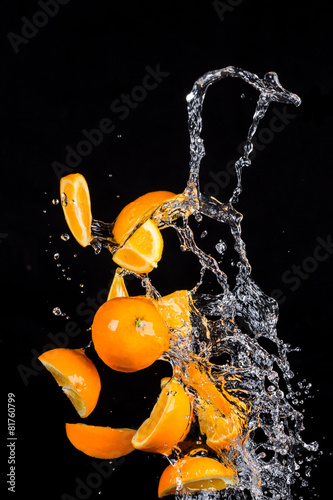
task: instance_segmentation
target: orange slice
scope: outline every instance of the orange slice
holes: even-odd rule
[[[77,173],[68,175],[60,180],[60,188],[61,202],[65,218],[68,226],[71,232],[80,245],[84,247],[90,244],[92,239],[91,230],[92,219],[90,197],[89,189],[86,180],[82,175]]]
[[[120,246],[113,256],[113,261],[120,266],[128,270],[143,274],[151,272],[157,265],[162,256],[163,248],[163,239],[159,230],[155,224],[149,219],[132,234],[122,246]]]
[[[123,278],[121,274],[121,269],[117,268],[111,285],[107,299],[108,300],[119,297],[128,297],[129,295]]]
[[[174,465],[169,465],[162,474],[159,482],[158,491],[158,497],[161,498],[168,495],[174,495],[178,492],[185,492],[190,494],[194,492],[203,490],[216,491],[222,490],[229,486],[236,485],[236,480],[235,473],[233,469],[222,464],[216,460],[206,457],[193,457],[187,456],[182,459],[177,461]]]
[[[94,409],[98,400],[101,388],[101,381],[97,370],[94,364],[85,354],[83,349],[77,349],[57,348],[46,352],[38,358],[55,379],[58,384],[71,401],[79,415],[83,418],[87,417]]]
[[[191,423],[191,401],[182,384],[172,377],[168,382],[164,378],[161,384],[162,390],[149,418],[145,420],[137,431],[132,440],[132,445],[137,449],[148,452],[152,452],[164,454],[170,454],[174,446],[185,438],[189,430]]]
[[[113,229],[113,235],[116,241],[121,244],[125,241],[134,229],[140,222],[140,221],[144,216],[147,220],[157,208],[163,203],[175,197],[174,193],[167,191],[155,191],[147,193],[125,206],[119,214],[115,222]]]
[[[163,352],[167,350],[169,345],[169,333],[166,323],[152,301],[145,297],[119,297],[106,302],[98,309],[92,324],[92,339],[98,355],[107,365],[115,370],[125,372],[133,372],[148,367],[162,356]]]
[[[89,456],[102,459],[114,459],[128,454],[134,450],[131,440],[136,431],[131,429],[121,428],[116,428],[88,425],[79,423],[73,424],[66,423],[66,433],[69,440],[73,445],[77,449]]]

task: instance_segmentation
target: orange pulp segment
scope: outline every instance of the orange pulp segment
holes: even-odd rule
[[[233,441],[238,438],[241,432],[241,425],[239,419],[237,419],[236,415],[232,417],[228,417],[222,416],[220,411],[212,404],[203,400],[199,402],[196,408],[201,433],[206,435],[206,442],[208,446],[217,452],[223,449],[229,449]]]
[[[186,290],[178,290],[174,292],[155,301],[156,306],[164,318],[169,328],[176,330],[187,330],[191,325],[190,317],[189,296],[189,292]]]
[[[162,356],[163,352],[167,350],[169,345],[169,333],[166,323],[152,301],[145,297],[118,297],[104,303],[97,311],[92,324],[92,339],[97,353],[107,365],[115,370],[123,372],[132,372],[140,370],[149,366]]]
[[[113,261],[120,266],[128,270],[143,274],[151,272],[157,265],[162,256],[163,248],[163,239],[160,231],[154,223],[154,222],[149,219],[133,233],[122,246],[120,246],[113,256]]]
[[[110,289],[108,295],[107,300],[110,300],[117,297],[128,297],[129,295],[123,278],[121,274],[121,269],[117,267]]]
[[[215,386],[206,373],[192,362],[188,365],[188,378],[186,383],[195,389],[196,391],[206,402],[211,403],[225,416],[229,416],[231,412],[231,405],[219,390]]]
[[[83,349],[56,348],[45,352],[38,358],[55,379],[58,384],[71,401],[79,415],[83,418],[87,417],[94,409],[98,400],[101,388],[101,381],[97,370],[94,364],[85,354]]]
[[[216,460],[206,457],[195,457],[187,456],[168,466],[163,472],[160,479],[158,489],[158,497],[161,498],[168,495],[175,495],[177,491],[185,490],[185,492],[190,494],[197,491],[207,490],[212,491],[218,491],[236,483],[235,473],[231,467],[227,467]]]
[[[63,177],[60,181],[60,188],[61,202],[65,218],[68,226],[71,232],[80,245],[84,247],[90,244],[92,239],[91,230],[92,219],[90,197],[89,189],[85,179],[81,174],[77,173]]]
[[[166,201],[175,197],[174,193],[167,191],[156,191],[147,193],[125,206],[119,214],[115,222],[113,229],[113,235],[118,244],[122,244],[128,237],[143,216],[150,217],[156,208]]]
[[[132,439],[132,443],[135,448],[144,451],[165,454],[170,454],[174,446],[185,438],[189,430],[191,423],[191,401],[182,384],[172,377],[168,382],[162,379],[162,390],[149,418],[144,421]]]
[[[132,429],[120,428],[113,428],[100,426],[88,425],[80,423],[72,424],[66,423],[66,433],[69,440],[73,445],[77,449],[89,456],[102,459],[114,459],[128,454],[134,450],[131,440],[136,431]]]

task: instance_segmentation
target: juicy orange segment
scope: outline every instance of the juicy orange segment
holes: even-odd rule
[[[168,295],[163,297],[155,302],[158,309],[164,318],[169,327],[173,329],[178,330],[185,328],[187,330],[191,324],[190,317],[189,296],[189,292],[186,290],[178,290]]]
[[[120,266],[128,270],[136,272],[140,274],[151,272],[157,265],[162,256],[163,248],[163,239],[159,230],[155,224],[151,220],[147,220],[144,224],[137,229],[134,233],[116,252],[113,256],[113,261]]]
[[[193,363],[190,363],[188,367],[188,378],[187,383],[194,388],[201,397],[207,402],[211,403],[225,416],[229,416],[231,412],[231,405],[219,390],[215,387],[214,383],[210,380],[206,373]]]
[[[115,370],[125,372],[133,372],[147,367],[160,358],[164,351],[168,350],[169,342],[169,334],[167,326],[163,318],[151,300],[145,297],[119,297],[108,301],[99,308],[94,318],[92,326],[92,339],[98,355],[107,365]]]
[[[156,191],[147,193],[125,206],[116,219],[113,229],[113,235],[116,241],[121,244],[125,241],[136,226],[140,223],[140,219],[144,216],[148,219],[157,207],[166,201],[175,197],[174,193],[167,191]]]
[[[111,285],[107,299],[108,300],[119,297],[128,297],[129,295],[123,278],[121,274],[121,269],[117,268]]]
[[[77,173],[78,174],[71,174],[61,179],[60,184],[60,188],[61,202],[65,218],[68,226],[71,232],[80,245],[84,247],[90,244],[92,239],[91,230],[92,219],[90,197],[89,189],[86,180],[82,175]]]
[[[38,358],[55,379],[58,384],[70,400],[81,417],[85,419],[94,409],[98,400],[101,388],[101,381],[97,369],[91,360],[87,357],[82,349],[77,349],[57,348],[44,353]]]
[[[226,466],[211,458],[205,457],[193,457],[187,456],[182,459],[177,461],[174,465],[169,465],[162,474],[159,482],[158,491],[158,497],[161,498],[168,495],[175,495],[177,491],[185,492],[190,494],[194,492],[203,490],[216,491],[222,490],[229,486],[236,484],[235,474],[232,468]]]
[[[206,435],[206,442],[208,446],[217,452],[223,449],[229,449],[233,440],[237,439],[239,437],[241,430],[241,425],[236,416],[234,418],[222,416],[220,412],[215,408],[213,404],[201,401],[199,405],[197,406],[196,411],[198,417],[201,433]]]
[[[77,449],[89,456],[102,459],[114,459],[128,454],[134,450],[131,440],[136,431],[131,429],[121,428],[114,428],[89,425],[79,423],[73,424],[66,423],[66,433],[69,440],[73,445]]]
[[[170,454],[173,447],[185,438],[189,430],[191,422],[191,401],[184,388],[180,382],[173,378],[168,381],[162,380],[162,390],[149,418],[142,424],[132,439],[132,443],[135,448],[144,451],[165,454]]]

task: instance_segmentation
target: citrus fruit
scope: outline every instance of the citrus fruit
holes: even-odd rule
[[[89,188],[85,179],[81,174],[77,173],[63,177],[60,181],[60,188],[61,202],[65,218],[68,226],[71,232],[80,245],[84,247],[90,244],[92,239],[91,230],[92,219]]]
[[[178,290],[157,300],[155,303],[157,308],[164,318],[168,326],[173,329],[178,330],[185,328],[187,330],[191,324],[190,317],[189,294],[188,290]]]
[[[126,455],[134,450],[131,440],[136,431],[131,429],[121,428],[114,428],[90,425],[79,423],[72,424],[66,423],[66,433],[69,440],[73,445],[77,449],[89,456],[102,459],[114,459]]]
[[[121,269],[117,267],[110,289],[108,295],[107,300],[110,300],[117,297],[128,297],[128,292],[123,278],[121,274]]]
[[[97,311],[92,324],[92,337],[95,348],[99,356],[107,365],[115,370],[123,372],[133,372],[148,367],[155,361],[168,349],[169,341],[169,334],[167,326],[163,318],[151,300],[145,297],[120,297],[107,301]]]
[[[162,256],[163,248],[163,239],[160,231],[154,223],[149,218],[145,223],[138,228],[119,248],[113,255],[113,261],[120,266],[128,270],[142,274],[151,272],[157,265]]]
[[[132,439],[132,443],[135,448],[144,451],[165,454],[170,454],[173,447],[185,438],[190,428],[192,415],[191,412],[191,400],[181,383],[172,377],[167,382],[164,378],[161,383],[162,390],[158,399],[148,419],[144,421]]]
[[[217,452],[223,449],[229,449],[233,440],[237,439],[239,437],[241,430],[241,425],[239,420],[234,416],[235,418],[222,416],[220,411],[216,409],[214,405],[205,401],[201,401],[199,405],[196,408],[196,413],[198,417],[200,429],[201,433],[206,435],[206,444],[215,451]]]
[[[187,456],[168,466],[163,472],[160,479],[158,489],[158,497],[161,498],[168,495],[173,495],[182,488],[188,493],[204,490],[216,491],[225,489],[227,485],[234,485],[236,481],[233,469],[222,464],[214,459],[206,457],[195,457]]]
[[[118,244],[122,244],[128,237],[144,216],[148,220],[156,208],[166,201],[175,197],[174,193],[167,191],[156,191],[147,193],[125,206],[119,214],[115,222],[113,229],[113,235]]]
[[[100,378],[97,370],[94,364],[85,354],[83,349],[56,348],[45,352],[38,358],[55,379],[58,384],[71,401],[79,415],[83,418],[88,416],[94,409],[98,400],[101,388]]]
[[[198,366],[193,362],[188,363],[187,372],[188,376],[186,382],[186,383],[195,389],[198,394],[208,403],[212,403],[224,416],[229,416],[231,412],[231,405],[225,397],[215,386],[203,369]]]

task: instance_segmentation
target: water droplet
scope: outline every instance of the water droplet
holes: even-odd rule
[[[59,307],[55,307],[52,312],[53,312],[53,314],[57,316],[61,316],[62,314],[62,312],[60,308]]]
[[[219,241],[216,245],[215,247],[218,253],[222,254],[226,251],[227,247],[225,243],[224,244],[223,240],[219,240]]]
[[[67,194],[63,192],[61,198],[61,202],[63,207],[66,207],[68,204],[68,199]]]
[[[69,234],[65,233],[64,232],[61,236],[61,239],[64,241],[68,241],[70,238]]]
[[[59,203],[59,199],[53,199],[52,202],[53,205],[58,205]]]
[[[54,260],[58,260],[60,256],[61,255],[57,252],[56,252],[53,257],[54,257]]]
[[[203,238],[207,236],[208,232],[209,231],[205,230],[201,233],[200,238]]]

